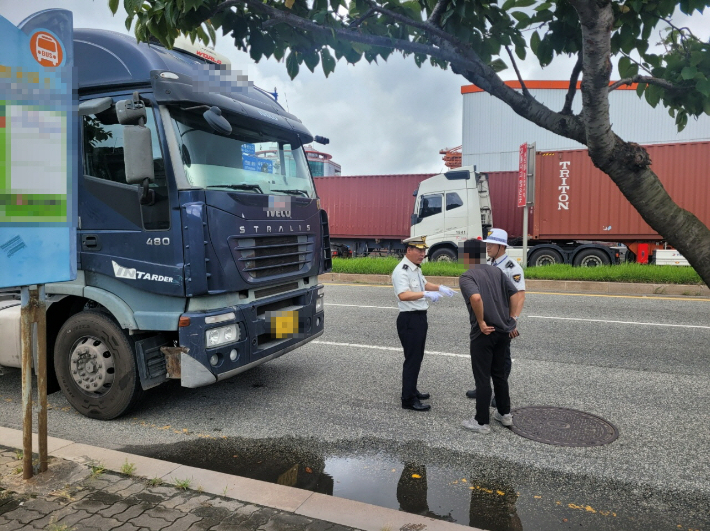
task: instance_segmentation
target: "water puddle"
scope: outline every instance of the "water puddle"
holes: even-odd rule
[[[682,498],[675,494],[631,488],[627,485],[600,484],[590,480],[515,466],[489,458],[484,459],[426,448],[422,443],[398,445],[388,441],[365,440],[328,444],[308,439],[247,440],[230,438],[226,439],[201,439],[167,445],[123,447],[123,451],[344,498],[493,531],[511,531],[542,529],[549,531],[584,528],[598,530],[701,529],[710,526],[710,517],[698,508],[708,507],[708,499]]]

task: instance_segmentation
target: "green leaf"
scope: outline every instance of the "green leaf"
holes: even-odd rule
[[[315,52],[310,52],[305,54],[304,55],[304,62],[309,70],[314,73],[315,68],[319,63],[320,60],[318,54]]]
[[[537,52],[541,39],[537,31],[534,31],[532,35],[531,34],[530,45],[532,52],[537,55]]]
[[[489,65],[495,72],[499,72],[504,70],[508,68],[507,64],[501,59],[499,58],[490,63]]]
[[[515,3],[515,7],[518,8],[522,8],[531,6],[535,4],[537,0],[516,0]]]
[[[216,35],[215,30],[212,24],[209,21],[204,24],[206,25],[209,36],[210,39],[213,44],[216,44]]]
[[[693,79],[697,73],[697,69],[694,67],[684,67],[681,72],[681,77],[685,80]]]
[[[286,60],[286,64],[287,72],[289,76],[292,80],[298,75],[299,71],[299,67],[297,55],[297,52],[291,51],[288,56]]]
[[[553,5],[549,2],[545,2],[534,8],[534,10],[538,12],[543,11],[549,10],[552,6]]]
[[[648,86],[645,92],[645,96],[647,101],[651,106],[655,108],[658,104],[663,93],[663,90],[659,87],[655,85],[648,85]]]
[[[638,96],[641,97],[643,94],[645,90],[647,85],[644,83],[639,83],[637,86],[636,91]]]
[[[703,109],[705,113],[705,114],[710,115],[710,100],[705,100],[707,101],[703,102]]]
[[[520,22],[524,22],[530,19],[529,15],[524,12],[520,11],[516,11],[511,14],[511,16]]]
[[[192,10],[196,10],[200,8],[203,3],[203,0],[183,0],[184,2],[184,12],[188,12]]]
[[[335,68],[336,62],[332,56],[327,48],[323,48],[320,52],[321,58],[321,62],[324,73],[327,79],[329,74],[333,72]]]
[[[710,98],[710,80],[706,79],[705,79],[698,81],[696,84],[696,90],[702,94],[707,98]]]
[[[676,117],[676,123],[678,132],[680,132],[686,127],[688,120],[688,116],[686,112],[684,111],[679,111]]]
[[[119,0],[109,0],[109,8],[114,16],[117,12],[119,5]]]
[[[514,5],[516,0],[506,0],[502,6],[501,9],[503,11],[507,11],[511,9]]]
[[[125,24],[125,26],[127,31],[130,31],[132,25],[133,19],[133,17],[129,15],[126,19]]]

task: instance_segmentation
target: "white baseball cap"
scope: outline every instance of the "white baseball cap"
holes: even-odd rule
[[[506,231],[502,229],[494,228],[490,229],[486,238],[482,242],[493,244],[502,245],[506,247],[508,246],[508,235]]]

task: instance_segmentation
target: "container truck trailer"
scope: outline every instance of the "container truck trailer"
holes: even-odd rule
[[[331,269],[327,215],[320,207],[303,147],[314,139],[301,122],[260,89],[230,80],[227,70],[210,65],[210,59],[187,49],[167,49],[109,31],[82,29],[73,31],[80,118],[76,159],[78,163],[78,273],[76,281],[46,284],[48,364],[68,401],[83,415],[100,419],[116,418],[141,399],[143,391],[173,378],[190,388],[212,384],[282,355],[321,335],[324,331],[323,290],[317,276]],[[20,302],[17,293],[0,293],[0,366],[20,367]],[[132,177],[132,166],[150,165],[152,177],[136,182]],[[128,129],[142,126],[147,132],[137,139]]]
[[[485,226],[492,225],[507,231],[511,242],[518,244],[522,241],[523,209],[517,206],[518,172],[475,172],[471,167],[422,179],[418,176],[387,176],[386,185],[366,176],[317,179],[316,184],[333,228],[333,242],[359,250],[355,254],[363,256],[370,247],[357,243],[377,235],[374,240],[383,250],[401,250],[397,245],[405,237],[424,235],[430,245],[429,260],[454,259],[459,241],[485,234]],[[606,174],[595,168],[585,149],[584,150],[541,151],[536,154],[534,185],[534,205],[530,214],[527,264],[532,266],[560,263],[582,266],[614,264],[622,260],[682,265],[688,264],[675,250],[669,249],[662,237],[647,225]],[[653,168],[676,203],[698,216],[706,225],[710,223],[710,188],[706,184],[707,169],[710,165],[710,142],[645,145],[650,155]],[[522,260],[522,249],[513,247],[510,254]],[[404,220],[410,217],[408,233]],[[474,186],[478,194],[470,194]]]

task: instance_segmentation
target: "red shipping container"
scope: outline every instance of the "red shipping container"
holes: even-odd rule
[[[531,226],[531,235],[538,239],[554,239],[599,240],[612,242],[638,240],[662,240],[661,236],[649,227],[608,176],[593,166],[586,150],[538,152],[536,160],[535,217]],[[681,207],[693,213],[706,225],[710,225],[710,187],[707,183],[710,164],[710,142],[696,142],[652,145],[646,146],[652,162],[651,169],[656,173],[673,200]],[[511,204],[515,204],[515,194],[510,199]],[[494,207],[493,216],[496,221],[496,211]]]
[[[502,229],[508,232],[509,240],[522,237],[523,217],[524,208],[518,207],[516,203],[518,182],[518,171],[502,171],[500,172],[487,172],[488,178],[493,223],[493,227]],[[532,227],[531,218],[529,220],[529,226]]]
[[[404,239],[410,236],[410,225],[415,199],[413,194],[420,182],[436,174],[402,174],[400,175],[377,175],[326,177],[314,179],[318,195],[321,200],[321,206],[328,214],[331,238],[359,238]]]

